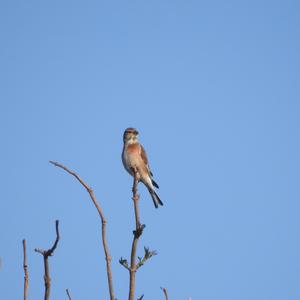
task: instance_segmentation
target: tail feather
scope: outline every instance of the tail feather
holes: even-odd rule
[[[152,179],[151,180],[153,185],[157,188],[159,188],[158,184]]]
[[[158,208],[158,204],[162,206],[163,206],[163,202],[161,201],[159,197],[154,190],[150,190],[149,188],[149,191],[151,195],[155,208]]]

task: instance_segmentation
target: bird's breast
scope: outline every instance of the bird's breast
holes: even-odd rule
[[[141,162],[140,151],[140,146],[137,144],[131,144],[129,145],[125,145],[122,156],[123,163],[128,172],[132,174],[132,168],[135,168],[139,166]]]
[[[140,146],[137,144],[131,144],[126,147],[126,151],[128,155],[139,155],[140,153]]]

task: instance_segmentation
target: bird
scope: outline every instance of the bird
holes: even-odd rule
[[[142,182],[147,188],[152,198],[155,208],[158,208],[158,204],[159,205],[163,206],[163,203],[160,199],[155,190],[155,188],[159,188],[158,184],[154,181],[152,173],[150,169],[146,152],[143,146],[139,143],[138,138],[139,132],[135,128],[129,127],[124,131],[123,138],[123,143],[122,160],[124,167],[130,175],[134,177],[134,173],[136,172],[138,182]]]

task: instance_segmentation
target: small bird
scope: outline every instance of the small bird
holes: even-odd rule
[[[143,183],[147,188],[152,198],[155,208],[158,208],[158,204],[163,206],[163,203],[155,191],[154,187],[159,188],[158,184],[152,179],[153,174],[150,169],[147,156],[145,150],[138,140],[138,131],[134,128],[127,128],[123,135],[123,140],[124,144],[122,154],[122,161],[125,168],[130,175],[134,176],[134,169],[137,173],[137,179]]]

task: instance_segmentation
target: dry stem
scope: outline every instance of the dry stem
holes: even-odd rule
[[[58,244],[60,238],[58,224],[59,226],[59,222],[57,219],[55,223],[56,227],[56,239],[52,247],[48,250],[38,249],[37,248],[34,250],[42,255],[43,255],[44,263],[44,275],[45,287],[45,291],[44,300],[48,300],[50,296],[51,281],[49,269],[48,257],[53,255],[54,252]]]
[[[140,220],[139,208],[138,206],[139,196],[137,193],[137,188],[138,182],[137,171],[138,170],[134,169],[134,177],[133,186],[132,190],[133,194],[132,200],[133,198],[135,217],[136,227],[134,231],[133,232],[134,236],[132,244],[131,255],[131,259],[129,272],[130,276],[129,289],[129,300],[134,300],[135,286],[135,278],[137,267],[136,256],[136,252],[138,241],[142,233],[145,226],[146,225],[141,225]]]
[[[91,199],[98,212],[102,225],[102,242],[105,254],[106,262],[107,275],[109,288],[110,300],[115,300],[113,286],[112,274],[111,265],[111,257],[109,251],[108,244],[106,238],[106,224],[107,222],[104,216],[102,209],[97,200],[92,189],[73,171],[70,170],[66,167],[58,162],[50,161],[50,163],[57,167],[61,168],[71,175],[74,176],[87,191],[88,192]]]
[[[29,276],[28,271],[27,254],[26,245],[26,241],[27,240],[23,239],[23,260],[24,278],[24,300],[27,300],[28,298],[28,294]]]

